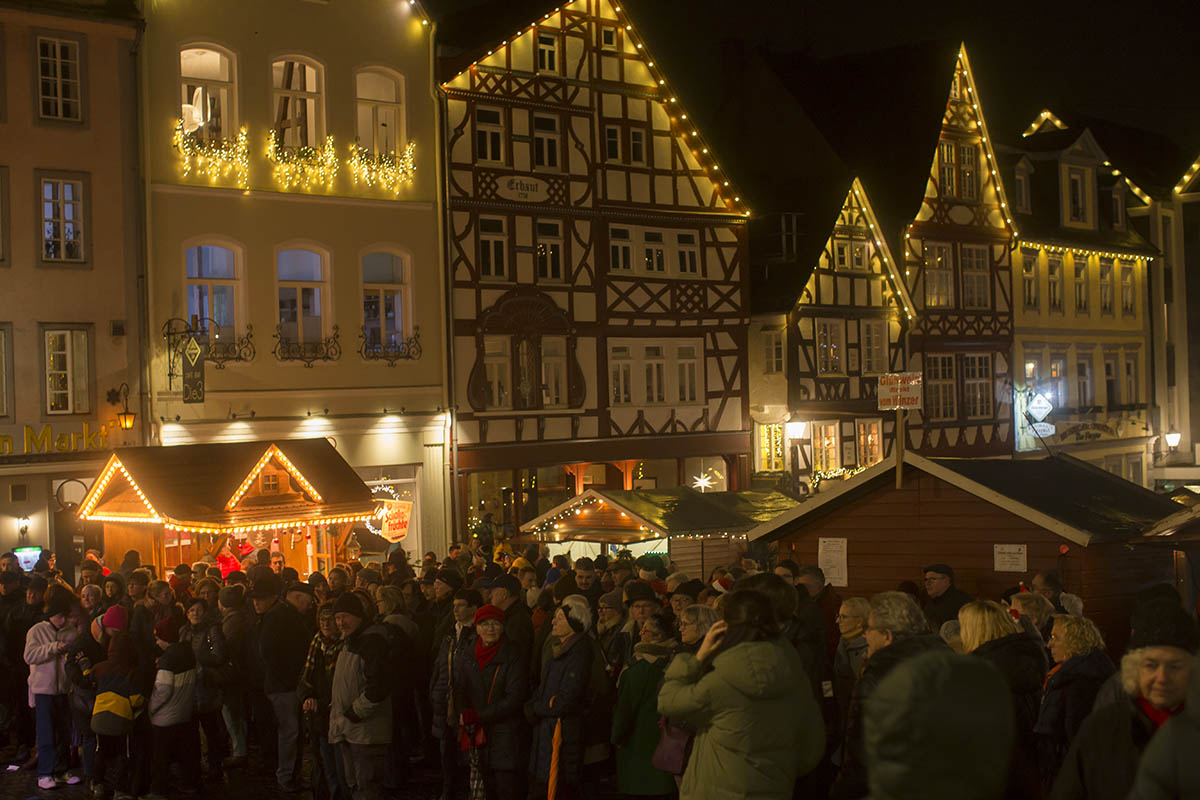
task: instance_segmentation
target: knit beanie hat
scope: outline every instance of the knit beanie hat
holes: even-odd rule
[[[220,588],[218,596],[219,605],[224,608],[236,608],[242,605],[244,598],[244,590],[242,586],[238,584],[234,584]]]
[[[505,615],[504,611],[497,607],[489,604],[481,607],[476,611],[473,622],[476,626],[485,620],[492,619],[503,622]]]
[[[464,587],[464,580],[461,574],[456,570],[448,568],[441,568],[436,574],[436,580],[441,580],[456,591]]]
[[[1200,647],[1200,630],[1179,604],[1169,600],[1159,599],[1139,607],[1135,613],[1132,622],[1132,634],[1129,643],[1129,650],[1158,646],[1171,646],[1193,653]]]
[[[623,608],[621,588],[617,588],[610,592],[601,595],[598,602],[598,606],[607,607],[616,610],[622,610]]]
[[[946,576],[953,582],[955,576],[953,568],[943,563],[936,563],[925,567],[923,570],[924,573],[932,572],[938,574]]]
[[[128,614],[126,609],[120,605],[112,605],[104,614],[102,618],[101,623],[105,628],[115,630],[125,630],[128,622]]]
[[[624,586],[624,594],[627,606],[631,606],[635,603],[643,600],[656,602],[656,598],[654,593],[649,584],[641,581],[629,581]]]
[[[47,604],[47,616],[52,617],[60,614],[65,615],[69,614],[71,610],[71,604],[70,597],[63,594],[53,593],[50,598]]]
[[[351,592],[344,592],[336,599],[333,609],[334,613],[348,613],[365,620],[366,616],[361,603],[356,595]]]
[[[573,594],[563,599],[560,606],[563,611],[572,630],[577,633],[585,632],[590,629],[592,618],[590,607],[586,598],[581,595]]]
[[[557,602],[561,602],[567,597],[571,595],[576,595],[580,591],[572,574],[566,574],[555,581],[552,587],[553,596]]]

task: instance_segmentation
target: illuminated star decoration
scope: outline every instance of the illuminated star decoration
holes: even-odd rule
[[[713,479],[707,474],[701,474],[693,477],[692,488],[702,491],[713,488]]]

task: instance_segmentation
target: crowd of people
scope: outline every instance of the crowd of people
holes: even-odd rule
[[[60,573],[49,553],[27,574],[11,553],[0,556],[0,734],[43,791],[87,781],[96,798],[176,798],[236,778],[250,755],[273,770],[280,795],[311,791],[316,800],[385,797],[402,789],[416,764],[439,765],[443,799],[589,798],[601,793],[660,798],[991,798],[1119,800],[1200,796],[1200,772],[1188,755],[1200,739],[1200,670],[1192,670],[1200,629],[1172,585],[1149,586],[1137,594],[1127,651],[1115,665],[1097,628],[1056,571],[1043,571],[996,598],[974,598],[958,588],[950,565],[930,564],[920,578],[871,597],[840,597],[818,567],[746,558],[701,577],[685,575],[659,556],[549,557],[543,546],[487,553],[455,545],[443,560],[431,552],[414,566],[403,551],[302,576],[277,552],[225,544],[215,556],[159,575],[133,550],[112,570],[91,550],[74,582]]]

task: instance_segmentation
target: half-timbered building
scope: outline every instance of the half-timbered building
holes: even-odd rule
[[[518,525],[589,485],[629,489],[675,486],[705,473],[722,488],[736,488],[748,472],[746,207],[666,75],[626,9],[607,0],[576,0],[558,7],[546,2],[497,2],[439,22],[448,216],[446,264],[450,300],[459,510],[467,527],[483,520]]]

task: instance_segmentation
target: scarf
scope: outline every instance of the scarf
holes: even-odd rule
[[[1155,732],[1167,721],[1183,711],[1185,705],[1181,704],[1174,709],[1164,710],[1160,710],[1156,708],[1145,698],[1139,695],[1136,702],[1140,709],[1150,721]]]
[[[575,643],[579,639],[584,635],[580,632],[574,632],[567,637],[556,640],[552,643],[552,652],[554,658],[558,658],[567,652]]]
[[[492,645],[488,646],[484,644],[481,637],[477,637],[475,641],[474,654],[480,670],[485,669],[498,653],[503,637],[499,639]]]
[[[652,663],[671,657],[680,643],[673,639],[667,639],[659,642],[647,643],[643,642],[634,645],[634,660],[644,660]]]
[[[865,633],[865,627],[860,624],[850,631],[841,634],[842,638],[849,641],[857,638]]]
[[[1052,667],[1048,672],[1043,683],[1043,691],[1047,688],[1052,676],[1062,668],[1065,662],[1059,662]]]

